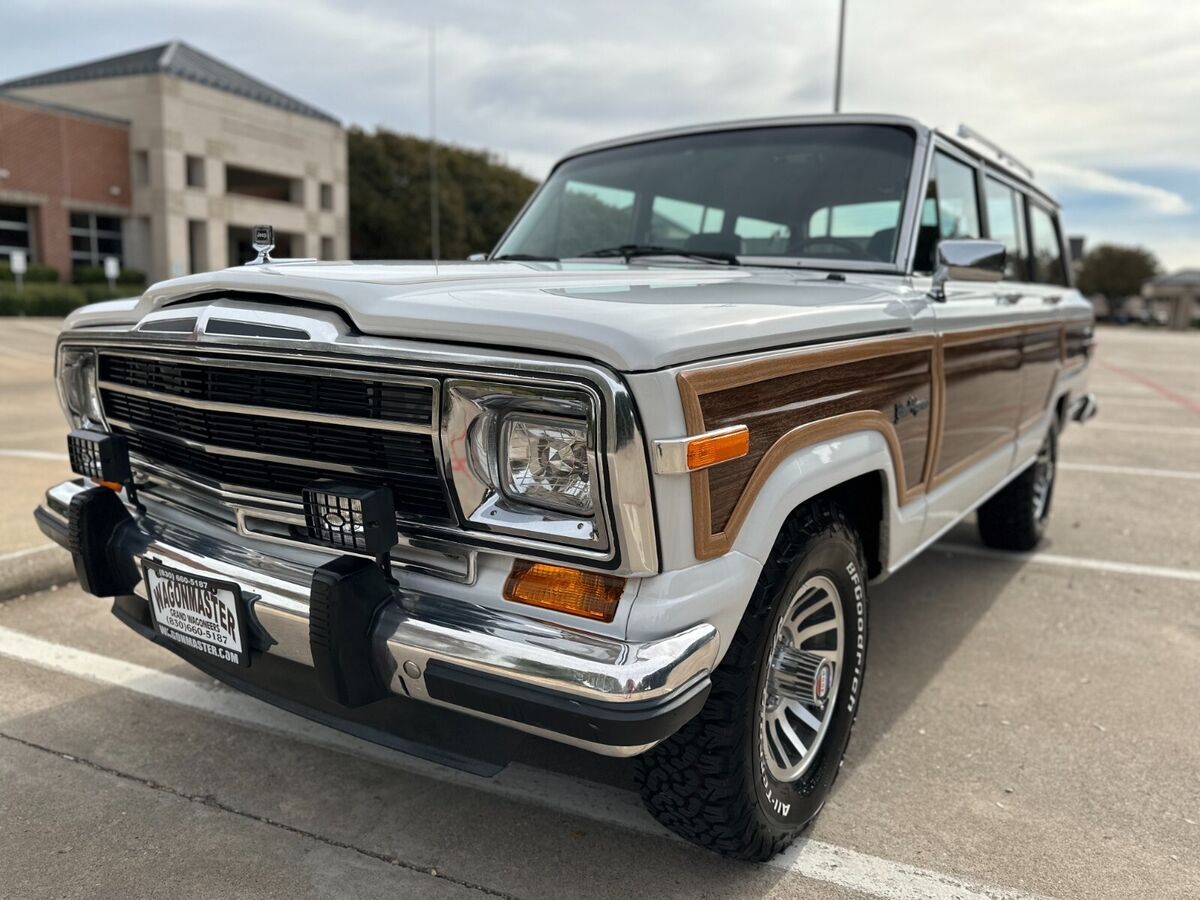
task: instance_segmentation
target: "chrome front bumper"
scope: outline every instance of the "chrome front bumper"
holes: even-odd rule
[[[624,727],[660,710],[674,710],[673,722],[704,699],[720,647],[717,629],[704,623],[655,641],[629,642],[577,631],[520,615],[399,587],[376,623],[371,639],[375,669],[393,693],[445,707],[607,755],[630,756],[646,750],[668,734],[623,744],[621,735],[645,735],[644,729]],[[308,610],[313,568],[222,539],[220,532],[207,533],[143,514],[122,538],[118,553],[132,558],[140,573],[146,560],[193,575],[236,582],[248,600],[251,613],[271,641],[268,653],[312,668]],[[78,479],[51,487],[36,517],[47,536],[66,546],[71,499],[91,485]],[[520,701],[544,699],[574,715],[571,727],[546,726],[546,715],[525,714]],[[436,672],[454,672],[461,689],[447,690],[432,678],[431,665]],[[498,687],[502,702],[490,703],[486,695]],[[145,600],[144,584],[139,583],[132,592]],[[594,710],[597,723],[579,725]],[[603,723],[626,723],[614,730]]]

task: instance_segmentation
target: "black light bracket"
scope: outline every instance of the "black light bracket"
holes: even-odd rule
[[[322,691],[327,698],[347,707],[362,706],[390,696],[390,690],[386,680],[380,677],[374,666],[373,630],[381,610],[393,600],[392,585],[375,564],[361,557],[345,555],[314,569],[310,591],[309,614],[309,639],[315,674]]]
[[[141,577],[130,557],[121,555],[113,550],[120,532],[135,525],[128,511],[116,493],[106,487],[96,486],[74,494],[68,512],[68,543],[77,577],[85,591],[99,597],[108,597],[131,593]]]
[[[89,429],[76,429],[69,433],[67,441],[69,461],[72,471],[98,482],[122,485],[131,503],[141,509],[137,496],[137,488],[133,477],[127,442],[123,436]]]
[[[390,488],[321,479],[303,488],[303,502],[307,532],[311,541],[345,552],[373,557],[387,579],[391,579],[390,553],[398,541],[394,498]]]

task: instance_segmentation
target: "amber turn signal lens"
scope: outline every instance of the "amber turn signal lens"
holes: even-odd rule
[[[97,484],[107,488],[112,491],[119,493],[122,489],[122,485],[117,482],[102,480],[97,480]]]
[[[623,578],[554,565],[517,560],[505,584],[503,595],[508,600],[606,622],[613,620],[625,583]]]
[[[688,443],[686,456],[688,469],[693,470],[705,468],[723,462],[746,456],[749,451],[749,432],[744,426],[728,432],[699,438]]]

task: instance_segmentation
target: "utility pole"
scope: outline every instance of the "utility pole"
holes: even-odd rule
[[[436,28],[431,24],[429,35],[428,58],[429,70],[428,74],[429,104],[429,160],[431,252],[435,267],[440,256],[440,209],[438,185],[438,168],[436,134]]]
[[[839,113],[841,109],[842,82],[846,5],[846,0],[839,0],[839,13],[836,56],[833,107],[833,113]]]

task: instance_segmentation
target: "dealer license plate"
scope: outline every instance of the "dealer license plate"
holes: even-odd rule
[[[148,562],[144,566],[145,582],[154,626],[160,635],[192,650],[223,661],[245,666],[249,665],[246,634],[246,615],[239,587],[233,583],[207,579],[176,571]]]

